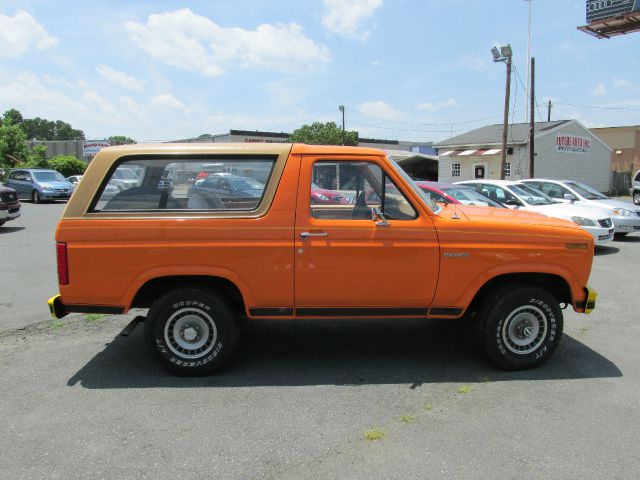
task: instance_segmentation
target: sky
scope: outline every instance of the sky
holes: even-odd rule
[[[506,72],[504,63],[493,63],[491,46],[512,45],[514,66],[509,117],[515,122],[525,122],[529,1],[523,0],[337,0],[131,1],[0,0],[0,113],[15,107],[27,118],[39,117],[68,122],[94,140],[122,134],[140,142],[172,140],[227,132],[231,129],[288,132],[315,121],[341,123],[340,104],[345,106],[346,129],[359,131],[360,137],[427,142],[442,140],[485,125],[502,123]],[[588,127],[640,125],[640,32],[601,41],[576,29],[585,23],[585,0],[532,0],[531,54],[536,58],[536,120],[547,119],[547,101],[552,100],[551,120],[576,119]]]

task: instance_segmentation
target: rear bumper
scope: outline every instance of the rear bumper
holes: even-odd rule
[[[55,295],[48,300],[48,304],[51,316],[56,319],[62,318],[70,313],[88,313],[111,314],[121,314],[125,311],[124,307],[117,306],[95,305],[69,305],[62,302],[60,295]]]
[[[584,289],[585,295],[584,300],[575,303],[575,310],[582,313],[589,314],[595,309],[596,301],[597,297],[597,293],[594,289],[587,285]]]

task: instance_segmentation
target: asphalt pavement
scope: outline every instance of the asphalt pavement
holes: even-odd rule
[[[131,317],[72,315],[56,322],[49,320],[45,300],[56,291],[53,230],[64,205],[25,205],[22,218],[0,229],[3,262],[0,301],[0,477],[9,479],[70,478],[292,479],[307,478],[390,479],[637,478],[640,461],[637,428],[640,423],[640,363],[638,311],[640,234],[598,249],[590,282],[599,294],[597,310],[587,317],[565,309],[565,336],[551,361],[536,370],[508,373],[497,370],[474,351],[472,335],[459,323],[415,320],[256,322],[246,325],[237,356],[225,372],[206,378],[178,378],[160,371],[144,349],[141,327],[125,338],[118,335]],[[364,434],[383,436],[378,440],[367,440]]]

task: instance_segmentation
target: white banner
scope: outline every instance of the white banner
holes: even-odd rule
[[[591,139],[586,137],[582,137],[571,135],[558,135],[556,141],[556,151],[559,152],[572,153],[589,154],[591,147]]]
[[[110,143],[107,141],[85,141],[83,144],[83,156],[88,157],[94,157],[102,148],[109,147]]]

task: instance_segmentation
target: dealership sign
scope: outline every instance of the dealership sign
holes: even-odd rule
[[[93,157],[103,148],[111,146],[108,141],[85,141],[83,144],[83,156],[88,157]]]
[[[591,23],[597,21],[637,11],[640,11],[640,0],[586,0],[586,17],[587,23]]]
[[[558,135],[556,139],[556,152],[576,153],[589,154],[591,147],[591,141],[589,138],[570,135]]]

